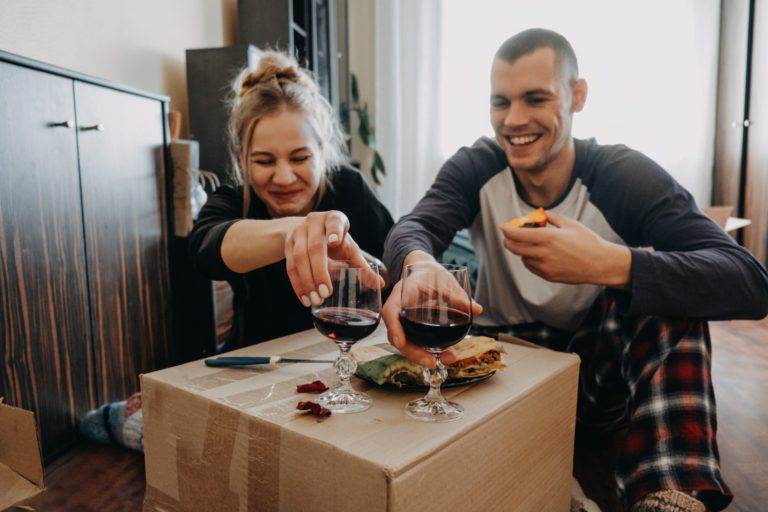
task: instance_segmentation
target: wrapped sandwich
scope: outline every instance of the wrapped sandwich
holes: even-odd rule
[[[356,357],[359,361],[356,375],[379,385],[393,385],[397,387],[407,387],[424,386],[422,367],[398,353],[390,353],[379,347],[366,347],[357,353]],[[466,338],[452,347],[457,356],[457,360],[451,364],[446,366],[448,373],[448,379],[463,379],[483,377],[505,367],[502,358],[503,349],[498,341],[488,337],[477,336]],[[370,356],[378,356],[369,360]],[[385,351],[387,355],[380,355]]]

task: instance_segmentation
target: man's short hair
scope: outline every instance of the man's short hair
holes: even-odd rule
[[[575,53],[567,39],[560,34],[551,30],[539,28],[533,28],[521,32],[507,39],[496,52],[495,57],[510,63],[514,62],[521,57],[543,47],[551,48],[555,52],[557,64],[563,73],[563,77],[569,82],[578,78],[578,65]]]

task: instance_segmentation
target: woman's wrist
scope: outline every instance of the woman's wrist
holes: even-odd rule
[[[282,241],[283,245],[291,234],[306,218],[302,216],[293,216],[289,217],[284,217],[277,219],[272,220],[280,224],[279,232],[282,237]]]

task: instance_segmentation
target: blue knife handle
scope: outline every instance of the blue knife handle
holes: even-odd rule
[[[216,357],[218,358],[207,359],[204,361],[206,366],[213,367],[226,367],[247,365],[260,364],[270,364],[270,357]]]

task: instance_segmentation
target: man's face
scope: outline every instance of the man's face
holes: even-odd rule
[[[497,141],[505,152],[510,167],[518,171],[536,173],[543,171],[549,163],[556,159],[571,137],[572,113],[582,109],[586,94],[586,83],[580,80],[573,86],[566,82],[556,61],[555,52],[550,48],[544,47],[522,56],[512,63],[496,58],[493,63],[491,78],[491,97],[490,114]]]

